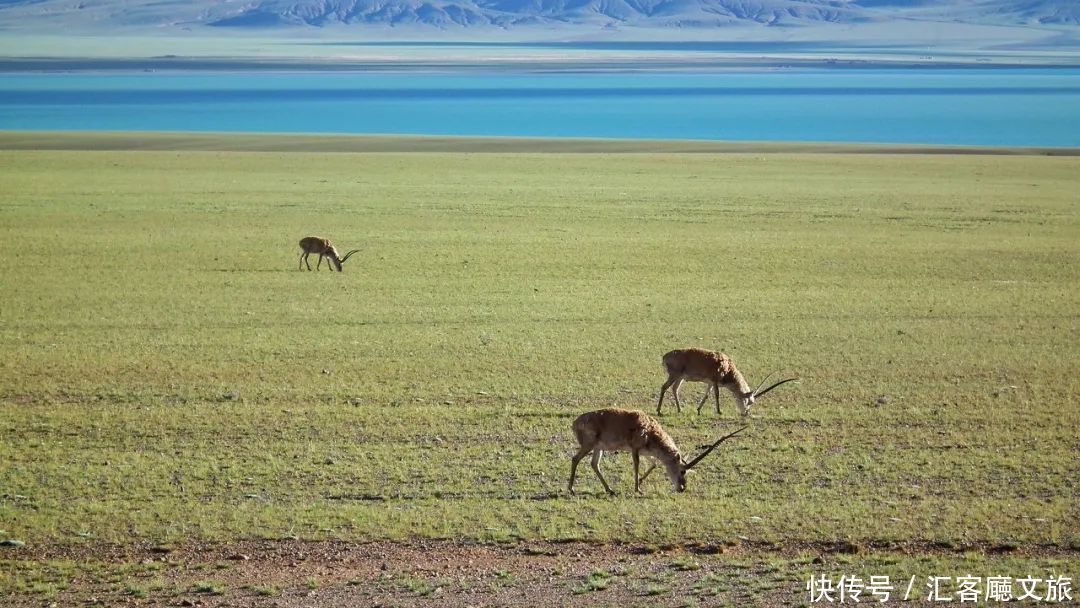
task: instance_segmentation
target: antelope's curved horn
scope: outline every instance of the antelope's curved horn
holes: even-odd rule
[[[708,455],[723,442],[739,433],[747,428],[747,426],[743,426],[735,431],[721,438],[711,445],[705,451],[688,463],[684,465],[684,470],[688,470],[697,464]]]
[[[773,376],[778,372],[774,371],[765,377],[759,385],[752,391],[751,390],[751,395],[757,395],[761,387]]]
[[[352,250],[345,254],[345,256],[340,259],[340,263],[344,263],[350,256],[359,251],[360,250]]]
[[[800,379],[796,377],[782,380],[775,383],[763,390],[759,391],[755,390],[754,395],[755,399],[760,397],[766,393],[779,386],[788,382],[794,381],[798,381]]]

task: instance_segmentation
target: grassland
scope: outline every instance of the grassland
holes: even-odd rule
[[[0,548],[0,593],[49,597],[57,588],[27,582],[58,564],[19,551],[293,539],[342,542],[459,539],[481,542],[608,541],[646,545],[735,542],[793,551],[843,542],[884,551],[956,550],[949,567],[978,566],[997,548],[1018,552],[1016,570],[1080,572],[1077,489],[1080,305],[1080,158],[1025,156],[756,153],[379,153],[8,150],[0,156],[0,472],[0,538],[21,539],[24,549]],[[580,471],[577,499],[564,493],[572,444],[569,423],[585,410],[614,405],[652,410],[662,378],[660,354],[686,344],[728,351],[753,383],[775,369],[803,378],[762,400],[746,436],[705,461],[684,495],[674,495],[660,476],[635,497],[626,455],[605,460],[606,476],[623,494],[610,500],[587,469]],[[664,425],[686,452],[735,426],[735,406],[726,396],[721,413],[665,410]],[[341,273],[297,271],[297,239],[308,234],[328,235],[343,249],[361,248]],[[662,580],[638,584],[647,597],[672,587]],[[689,384],[684,399],[694,403],[704,386]]]

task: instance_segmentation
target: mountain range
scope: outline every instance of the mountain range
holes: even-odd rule
[[[506,30],[536,26],[584,25],[606,28],[625,26],[656,28],[711,28],[741,24],[780,27],[825,23],[840,24],[884,23],[894,21],[1005,26],[1072,27],[1080,25],[1080,0],[0,0],[0,30],[35,28],[230,28],[261,29],[292,27],[323,28],[331,26],[425,26],[438,29],[495,28]]]

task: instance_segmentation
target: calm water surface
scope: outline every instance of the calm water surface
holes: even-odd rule
[[[79,130],[399,134],[905,143],[1080,147],[1080,69],[928,69],[771,71],[767,72],[547,74],[481,73],[228,73],[34,74],[0,75],[0,130]]]

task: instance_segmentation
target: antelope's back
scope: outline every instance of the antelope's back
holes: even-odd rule
[[[303,238],[299,241],[299,245],[304,251],[315,252],[322,251],[329,245],[329,241],[319,237],[309,236]]]
[[[663,366],[669,374],[681,374],[690,379],[710,379],[719,372],[722,374],[731,367],[730,359],[726,354],[699,348],[688,348],[669,351],[663,357]]]
[[[618,408],[606,408],[582,414],[573,422],[573,430],[578,443],[583,446],[593,444],[597,449],[613,451],[644,447],[649,431],[658,426],[655,420],[643,412]]]

